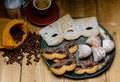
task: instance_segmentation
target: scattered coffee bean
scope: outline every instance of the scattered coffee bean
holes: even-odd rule
[[[30,65],[31,64],[32,66],[32,62],[29,60],[28,59],[26,65]]]
[[[32,61],[32,56],[34,56],[33,62],[34,61],[35,62],[39,62],[40,58],[40,56],[42,52],[40,48],[40,45],[41,37],[35,33],[28,32],[27,38],[25,40],[20,46],[14,49],[10,50],[4,49],[3,52],[4,50],[4,54],[2,55],[5,59],[6,56],[8,58],[6,62],[6,64],[14,64],[12,63],[16,62],[21,65],[22,65],[22,61],[25,56],[24,52],[25,53],[27,53],[26,57],[27,61],[26,65],[31,65],[32,64],[31,59]],[[14,29],[11,31],[13,32],[16,30]],[[13,36],[15,40],[17,38]],[[20,35],[23,33],[18,34]]]

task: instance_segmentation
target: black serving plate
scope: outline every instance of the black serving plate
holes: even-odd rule
[[[75,72],[66,72],[63,76],[74,79],[82,79],[94,77],[99,75],[107,70],[111,65],[113,61],[115,54],[116,49],[115,48],[108,54],[107,55],[109,56],[109,60],[106,65],[101,68],[96,72],[93,74],[87,74],[87,73],[79,75],[74,73]],[[48,46],[46,42],[42,39],[41,45],[41,49],[50,48],[58,48],[64,46],[65,43],[69,41],[64,40],[60,45],[52,47]],[[85,42],[87,38],[83,37],[78,38],[80,39],[75,40],[77,44],[85,44]],[[104,27],[100,26],[106,33],[110,38],[113,42],[114,41],[111,35],[110,34]],[[52,66],[50,65],[54,63],[53,62],[49,60],[46,60],[44,57],[44,60],[49,67]],[[74,55],[78,55],[76,52]],[[99,36],[100,38],[100,35]]]

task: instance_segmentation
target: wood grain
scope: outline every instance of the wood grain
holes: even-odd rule
[[[96,16],[98,20],[99,23],[108,30],[113,37],[115,41],[116,47],[116,52],[114,60],[109,70],[108,70],[102,74],[96,77],[81,80],[77,80],[64,77],[58,77],[51,73],[51,72],[43,60],[41,56],[41,58],[39,63],[37,63],[31,62],[34,64],[27,66],[26,63],[26,59],[25,57],[22,63],[22,67],[16,63],[15,63],[12,65],[8,65],[4,62],[4,58],[2,57],[2,53],[4,52],[0,52],[0,82],[118,82],[120,77],[120,56],[120,31],[119,33],[120,29],[120,0],[56,0],[54,1],[58,4],[60,11],[60,17],[61,17],[68,13],[73,17],[87,17]],[[38,33],[39,30],[43,28],[32,24],[25,18],[25,22],[26,21],[28,26],[28,30],[34,32]],[[0,6],[0,17],[4,18],[8,18],[5,11],[4,6]],[[0,1],[0,5],[3,5],[3,2]]]
[[[114,0],[109,1],[105,0],[98,0],[98,16],[100,20],[100,23],[111,33],[114,38],[116,46],[116,52],[114,61],[112,65],[108,71],[107,72],[107,82],[118,82],[120,77],[119,71],[120,73],[119,66],[120,68],[120,63],[117,62],[120,62],[120,54],[119,56],[120,50],[119,50],[120,48],[120,44],[119,46],[120,42],[120,39],[119,41],[120,36],[119,32],[120,28],[119,29],[120,23],[120,15],[119,17],[120,12],[119,7],[120,9],[120,4],[119,6],[120,1],[118,0],[114,1]]]
[[[86,0],[84,1],[85,7],[85,17],[90,17],[94,16],[98,19],[97,13],[96,9],[97,11],[96,2],[95,0]],[[104,71],[104,73],[97,77],[87,79],[86,82],[101,82],[101,78],[102,80],[102,82],[106,82],[106,73]]]
[[[15,63],[12,65],[8,65],[3,61],[5,60],[2,56],[3,52],[0,51],[0,82],[20,82],[21,68],[19,64]]]
[[[21,82],[63,82],[63,78],[61,77],[57,77],[51,73],[51,72],[44,61],[42,60],[44,59],[40,58],[40,62],[38,63],[36,63],[32,61],[32,65],[27,66],[26,63],[27,59],[26,61],[26,58],[24,58],[22,68]],[[31,25],[28,21],[28,30],[32,32],[36,32],[38,35],[39,30],[43,27],[34,26],[32,23]],[[32,58],[34,58],[33,56]]]

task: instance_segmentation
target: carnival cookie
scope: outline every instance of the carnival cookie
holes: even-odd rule
[[[75,68],[76,67],[75,58],[73,56],[69,58],[64,60],[64,61],[52,64],[50,67],[50,70],[56,75],[62,75],[67,71],[73,71]]]
[[[92,60],[93,61],[89,60],[91,61],[82,62],[84,61],[79,62],[77,66],[78,67],[76,67],[74,72],[76,73],[74,74],[84,74],[85,73],[92,74],[96,72],[97,72],[99,65],[98,67],[98,62],[96,62]]]
[[[68,42],[65,46],[65,49],[68,49],[69,53],[70,54],[71,54],[75,53],[78,47],[76,43],[73,41],[72,42]]]

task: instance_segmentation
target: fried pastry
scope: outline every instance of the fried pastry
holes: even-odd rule
[[[93,36],[89,37],[86,41],[87,44],[91,46],[101,46],[101,39],[97,36]]]
[[[96,18],[97,17],[91,17],[87,18],[81,18],[76,20],[75,23],[76,26],[79,26],[79,34],[80,32],[82,36],[86,37],[90,37],[94,35],[95,36],[97,36],[100,32],[98,22]],[[76,32],[77,32],[77,31],[76,30]]]
[[[92,51],[90,47],[89,46],[84,44],[82,44],[78,45],[79,49],[78,48],[79,54],[79,58],[83,59],[84,58],[85,58],[91,55]]]
[[[105,58],[106,54],[106,52],[104,48],[102,47],[92,47],[93,55],[94,61],[100,61]]]
[[[64,61],[52,64],[50,67],[50,70],[56,75],[62,75],[67,71],[73,71],[75,69],[76,65],[74,56],[72,56],[69,58],[64,60]]]
[[[43,52],[43,54],[42,54],[46,59],[51,60],[55,59],[56,57],[58,59],[62,59],[66,57],[67,56],[64,49],[63,48],[59,48],[55,50],[48,48],[49,49],[44,49]]]
[[[69,20],[73,20],[69,14],[66,14],[66,15],[60,18],[56,21],[51,24],[50,24],[44,28],[39,31],[39,33],[41,36],[46,42],[49,46],[54,46],[58,45],[64,40],[63,33],[63,28],[61,26],[62,23]]]
[[[103,39],[102,42],[102,46],[105,50],[107,54],[108,53],[112,51],[114,49],[115,45],[114,43],[106,33],[103,29],[104,28],[99,27],[100,29],[100,33]]]
[[[83,61],[85,62],[81,61],[79,62],[77,67],[76,67],[74,72],[76,73],[74,74],[82,74],[86,73],[91,74],[95,73],[98,69],[98,63],[92,60],[93,61],[90,60],[88,61]]]
[[[71,54],[75,53],[78,47],[76,43],[74,41],[72,42],[68,42],[65,46],[65,47],[63,48],[68,49],[69,54]]]
[[[102,46],[105,50],[106,52],[107,53],[111,52],[114,48],[115,46],[113,41],[109,39],[105,39],[104,41],[103,39]]]

